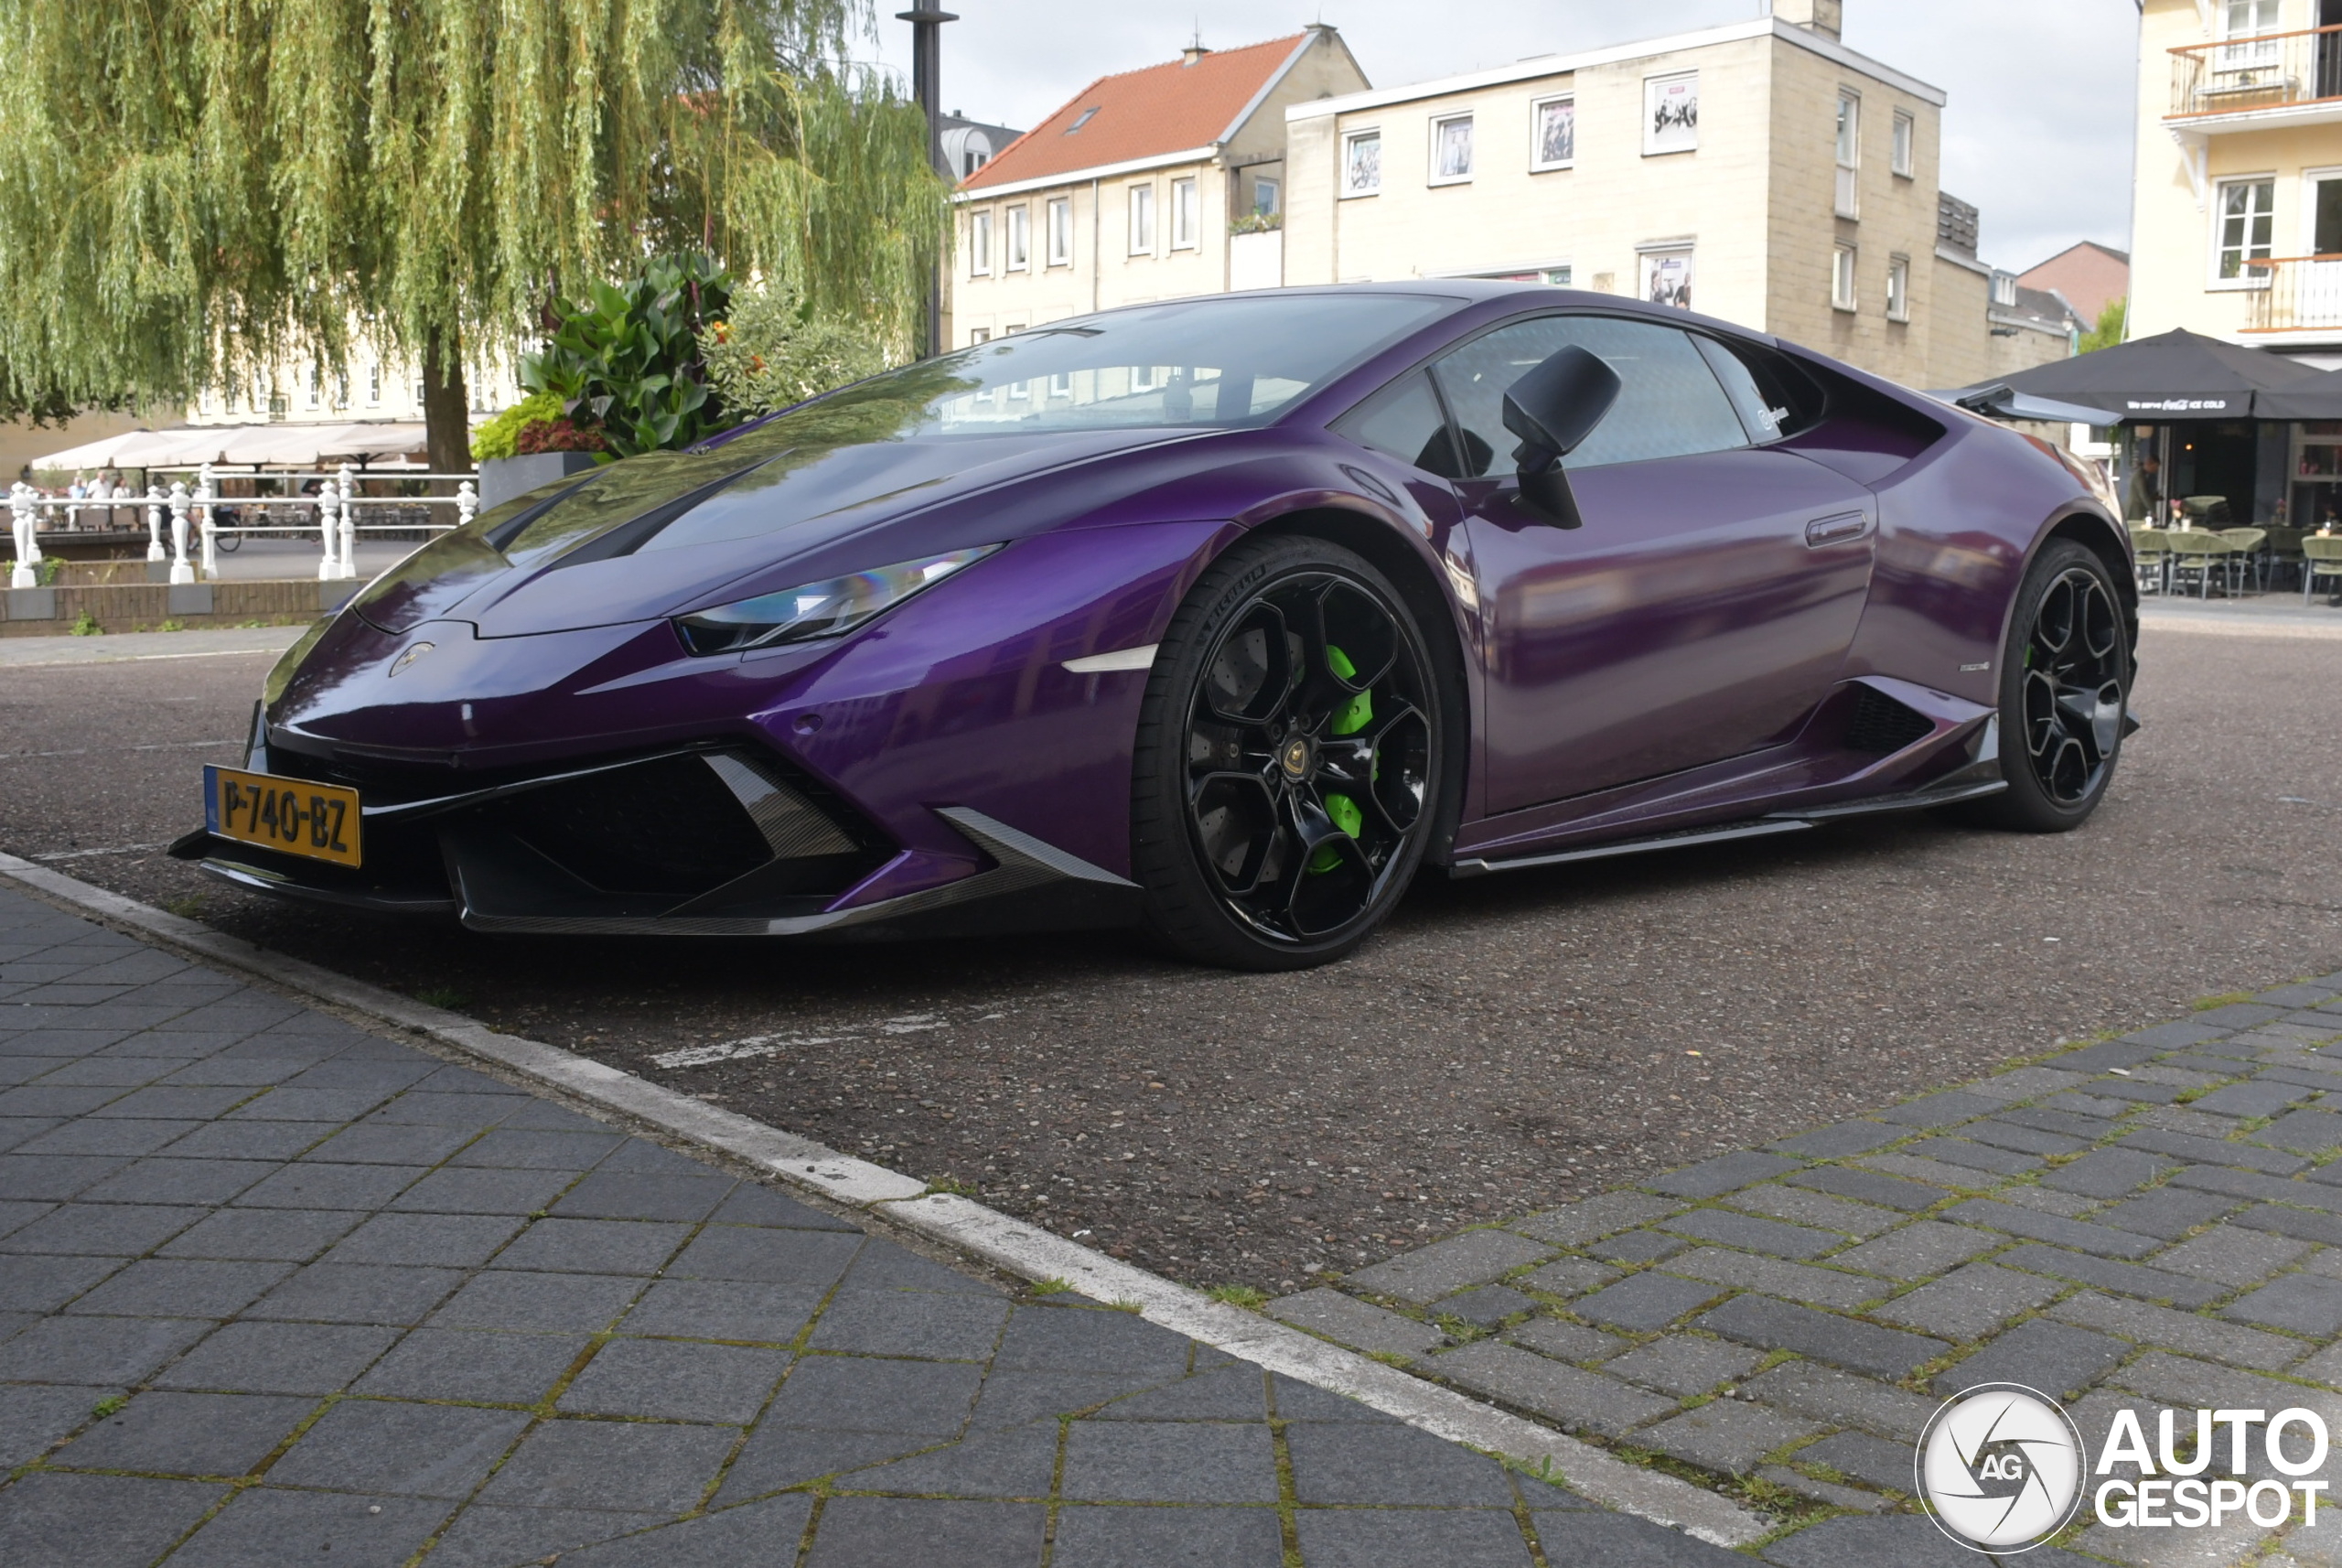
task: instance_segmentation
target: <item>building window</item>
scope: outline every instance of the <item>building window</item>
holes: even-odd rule
[[[1896,256],[1890,258],[1887,271],[1886,314],[1890,320],[1903,322],[1909,321],[1909,261],[1907,257]]]
[[[1698,72],[1684,72],[1645,79],[1644,154],[1648,156],[1693,151],[1698,146]]]
[[[1199,209],[1197,181],[1193,178],[1173,180],[1171,187],[1172,207],[1172,229],[1171,244],[1173,249],[1195,249],[1198,242]]]
[[[2277,39],[2260,36],[2277,33],[2281,22],[2281,0],[2225,0],[2222,36],[2229,39],[2252,39],[2249,42],[2229,43],[2218,51],[2218,69],[2224,71],[2274,66],[2280,62],[2282,46]]]
[[[2342,252],[2342,177],[2322,175],[2310,177],[2306,204],[2310,225],[2310,252],[2315,256],[2330,258]]]
[[[1891,166],[1894,176],[1907,178],[1915,177],[1915,156],[1916,121],[1909,113],[1898,111],[1893,116]]]
[[[321,370],[313,365],[308,379],[306,404],[308,408],[315,409],[320,406],[323,381]]]
[[[1346,199],[1378,194],[1380,188],[1380,139],[1379,130],[1352,132],[1344,140],[1342,194]]]
[[[1638,256],[1640,297],[1650,303],[1686,310],[1692,309],[1693,252],[1687,248],[1661,248],[1642,251]]]
[[[1071,266],[1073,247],[1071,205],[1069,197],[1049,200],[1047,204],[1047,264],[1051,266]]]
[[[1473,173],[1473,115],[1465,114],[1435,118],[1431,123],[1431,185],[1469,182]]]
[[[1566,263],[1559,266],[1543,269],[1543,282],[1552,286],[1571,287],[1573,281],[1573,266]]]
[[[1532,149],[1531,167],[1534,171],[1573,167],[1574,157],[1574,95],[1562,95],[1531,101]]]
[[[992,335],[990,329],[986,328],[971,328],[970,338],[971,347],[980,346],[989,341]]]
[[[1839,217],[1852,219],[1858,217],[1858,195],[1860,159],[1860,97],[1843,90],[1837,96],[1835,152],[1836,174],[1834,210]]]
[[[1842,244],[1834,247],[1832,280],[1832,302],[1834,309],[1853,313],[1857,307],[1857,295],[1856,283],[1858,252],[1855,247]]]
[[[1154,211],[1155,191],[1152,184],[1132,186],[1129,189],[1129,250],[1132,254],[1151,254],[1155,247],[1155,231]]]
[[[382,374],[381,363],[377,360],[370,367],[369,386],[367,400],[368,406],[377,406],[381,403]]]
[[[2013,308],[2017,305],[2016,280],[2014,274],[1995,270],[1991,279],[1991,296],[1993,305],[2005,308]]]
[[[1273,216],[1279,212],[1281,200],[1281,184],[1277,178],[1260,177],[1253,181],[1252,212],[1261,217]]]
[[[970,273],[972,276],[990,275],[992,270],[992,246],[993,215],[988,209],[971,213],[969,233]]]
[[[1029,271],[1029,208],[1021,204],[1007,208],[1005,217],[1005,270],[1012,271]]]
[[[2266,283],[2267,271],[2248,272],[2246,263],[2266,260],[2272,254],[2274,179],[2258,178],[2221,182],[2218,189],[2216,278],[2221,282]]]

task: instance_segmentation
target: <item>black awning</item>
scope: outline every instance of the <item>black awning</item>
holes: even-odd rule
[[[2016,393],[2106,410],[2109,423],[2250,419],[2342,420],[2342,377],[2282,356],[2178,329],[1995,378]]]

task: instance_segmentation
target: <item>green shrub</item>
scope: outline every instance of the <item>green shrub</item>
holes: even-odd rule
[[[712,256],[693,254],[654,258],[639,276],[622,286],[596,283],[587,299],[563,301],[557,309],[561,323],[543,350],[523,360],[521,381],[532,392],[552,395],[578,429],[598,428],[607,450],[618,456],[688,446],[731,424],[707,385],[698,338],[707,323],[723,318],[730,299],[731,275]]]
[[[517,455],[517,440],[523,426],[560,419],[564,413],[563,400],[552,392],[536,392],[485,422],[472,436],[469,451],[476,461],[511,457]]]
[[[809,303],[785,288],[761,287],[735,295],[729,317],[710,322],[698,335],[708,381],[733,413],[744,417],[774,412],[843,385],[873,376],[900,361],[875,330],[860,323],[815,314]]]

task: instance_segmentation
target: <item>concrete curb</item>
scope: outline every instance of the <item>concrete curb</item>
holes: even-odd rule
[[[1758,1541],[1774,1528],[1763,1516],[1674,1476],[1639,1467],[1593,1446],[1249,1311],[1213,1301],[1205,1294],[958,1196],[929,1192],[925,1183],[549,1045],[489,1029],[475,1020],[250,943],[16,857],[0,853],[0,874],[61,904],[188,954],[385,1022],[747,1163],[833,1202],[865,1210],[960,1252],[1033,1282],[1061,1280],[1093,1300],[1136,1306],[1146,1320],[1299,1381],[1351,1398],[1434,1435],[1501,1455],[1533,1470],[1545,1467],[1586,1498],[1728,1548]]]

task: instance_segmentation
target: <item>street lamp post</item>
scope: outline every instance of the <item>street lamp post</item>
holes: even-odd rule
[[[915,96],[927,119],[929,160],[939,175],[951,180],[941,158],[940,75],[940,27],[959,17],[938,7],[929,0],[915,0],[914,8],[896,15],[913,25],[913,78]],[[940,324],[941,270],[948,257],[939,254],[929,282],[924,335],[924,354],[929,358],[941,352]]]

